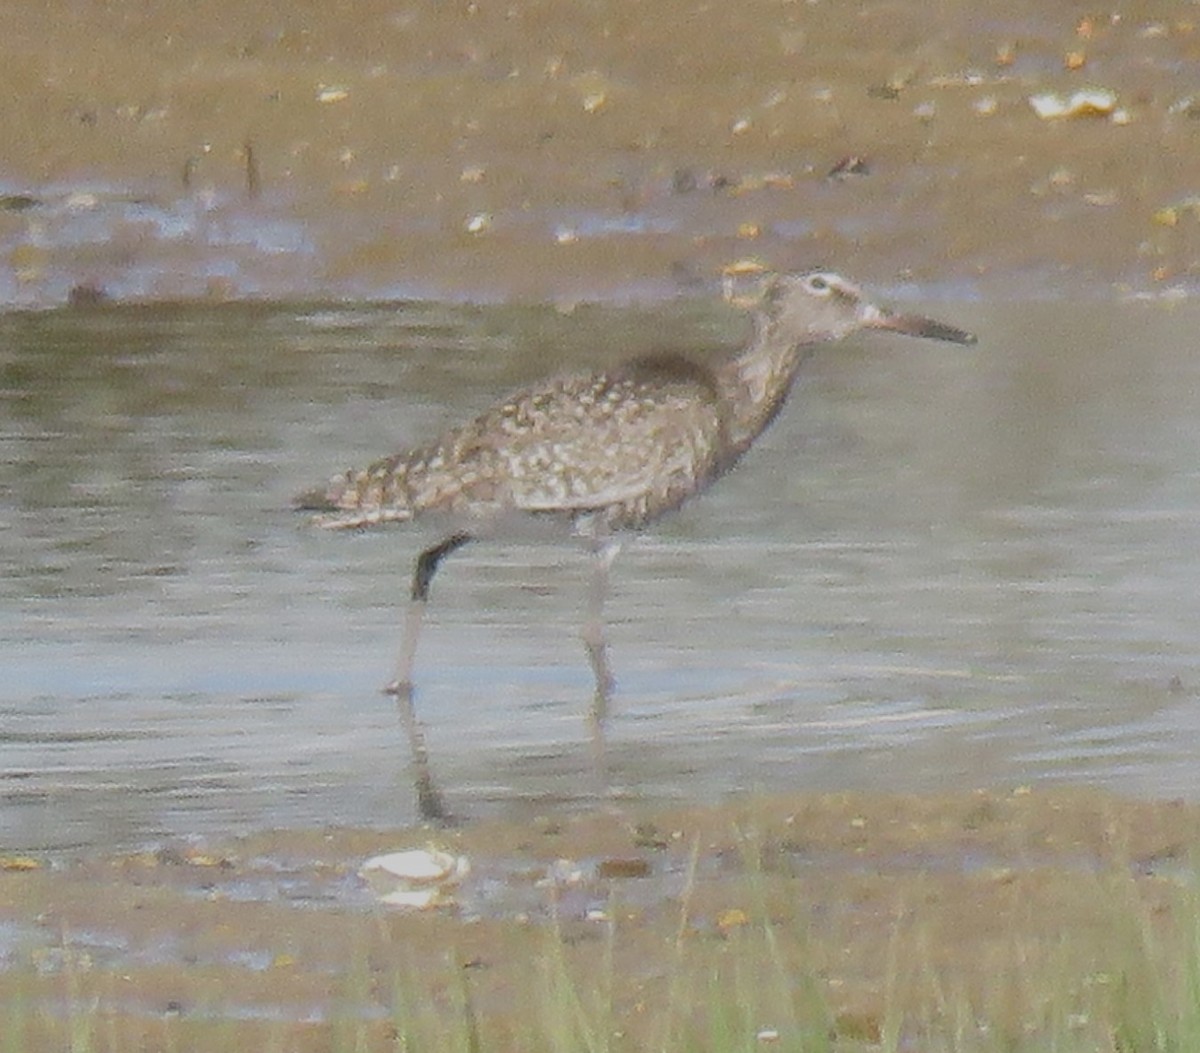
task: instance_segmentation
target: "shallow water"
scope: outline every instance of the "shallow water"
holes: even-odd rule
[[[618,686],[606,736],[608,792],[638,800],[715,799],[742,789],[866,789],[912,791],[1078,780],[1137,794],[1200,796],[1195,756],[1200,612],[1200,364],[1193,352],[1196,306],[942,303],[929,311],[981,334],[975,350],[875,336],[820,352],[781,419],[728,480],[627,548],[615,567],[607,622]],[[116,308],[0,317],[0,552],[0,847],[31,850],[143,845],[160,837],[295,825],[408,823],[417,817],[407,742],[393,702],[378,693],[393,663],[411,560],[432,535],[405,528],[353,535],[317,532],[287,508],[291,494],[338,470],[424,437],[535,375],[661,347],[721,350],[741,338],[743,320],[703,300],[632,309],[437,306]],[[591,675],[576,635],[588,562],[576,545],[525,539],[476,545],[453,557],[439,576],[419,658],[417,703],[436,780],[459,815],[518,815],[600,800],[587,722]]]

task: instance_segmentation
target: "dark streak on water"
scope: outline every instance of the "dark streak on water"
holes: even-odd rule
[[[745,789],[934,790],[1046,780],[1094,781],[1127,792],[1196,797],[1200,647],[1200,360],[1193,352],[1198,310],[1135,305],[941,306],[935,311],[982,334],[974,352],[879,337],[821,352],[782,420],[731,478],[622,555],[609,611],[618,690],[607,741],[613,791],[639,800],[712,799]],[[698,301],[642,309],[582,308],[569,317],[539,309],[438,306],[126,308],[0,316],[0,849],[135,846],[168,834],[221,833],[292,824],[403,824],[416,818],[405,740],[392,703],[377,692],[391,668],[410,562],[428,535],[402,530],[350,536],[313,532],[286,507],[294,490],[432,432],[543,371],[663,347],[719,350],[739,339],[739,320]],[[586,563],[575,547],[524,540],[475,546],[453,559],[439,579],[420,661],[420,708],[435,773],[457,812],[478,817],[593,803],[586,713],[591,676],[575,635]]]

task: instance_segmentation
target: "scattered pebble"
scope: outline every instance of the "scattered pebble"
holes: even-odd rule
[[[333,86],[319,85],[316,97],[318,102],[326,104],[342,101],[349,97],[349,90],[341,86]]]
[[[101,286],[90,282],[83,282],[72,285],[68,292],[67,302],[69,306],[77,308],[86,308],[97,307],[109,302],[109,296]]]
[[[749,924],[749,917],[744,910],[737,908],[730,908],[719,913],[716,919],[717,928],[724,934]]]
[[[1157,209],[1152,215],[1152,219],[1156,224],[1169,227],[1176,227],[1185,216],[1190,215],[1195,219],[1200,220],[1200,197],[1187,197],[1177,202]]]
[[[557,859],[548,869],[544,878],[536,883],[541,888],[549,885],[566,886],[574,886],[582,884],[584,877],[583,869],[574,861],[567,859]]]
[[[679,167],[673,172],[671,182],[672,192],[676,194],[685,194],[690,193],[697,189],[698,181],[694,170],[687,167]]]
[[[21,212],[34,208],[41,204],[37,198],[23,194],[2,194],[0,198],[0,211]]]
[[[574,77],[571,82],[573,87],[578,94],[582,108],[587,113],[592,114],[600,112],[608,105],[611,87],[609,79],[603,74],[595,70],[591,70],[580,74]]]
[[[1060,167],[1052,171],[1048,178],[1048,184],[1052,187],[1058,189],[1064,189],[1073,186],[1075,182],[1075,175],[1071,170],[1065,167]]]
[[[651,872],[651,866],[647,860],[635,857],[629,858],[612,858],[601,860],[597,868],[597,875],[601,878],[639,878],[649,876]]]
[[[900,94],[900,88],[892,84],[869,85],[867,89],[867,94],[869,98],[889,101],[893,101],[899,98]]]
[[[860,156],[850,155],[838,161],[827,174],[827,179],[839,181],[854,177],[862,177],[870,174],[870,168],[868,162]]]
[[[935,88],[971,87],[976,87],[984,83],[986,79],[984,74],[977,70],[967,69],[948,75],[937,75],[928,79],[927,86]]]

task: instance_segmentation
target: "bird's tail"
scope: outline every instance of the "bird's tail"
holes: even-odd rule
[[[338,491],[335,482],[331,484],[305,491],[295,496],[292,503],[293,508],[299,511],[322,512],[333,512],[339,509],[337,498]]]
[[[303,492],[294,498],[293,507],[298,510],[320,513],[312,518],[314,525],[326,529],[350,529],[370,527],[387,523],[406,522],[413,518],[413,510],[407,503],[398,501],[394,492],[380,487],[378,473],[352,471],[336,477],[324,486]]]

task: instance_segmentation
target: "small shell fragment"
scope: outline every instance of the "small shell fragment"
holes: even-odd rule
[[[492,228],[492,217],[487,213],[478,213],[468,219],[465,226],[466,232],[475,235],[483,234]]]
[[[722,291],[724,301],[738,307],[753,307],[760,300],[760,294],[739,291],[739,283],[743,280],[760,277],[770,269],[762,262],[755,258],[741,258],[722,267]]]
[[[605,109],[610,100],[612,85],[608,77],[597,70],[590,70],[571,77],[571,84],[577,93],[582,109],[589,114],[595,114]]]
[[[723,935],[748,925],[750,920],[745,911],[739,908],[729,908],[720,912],[716,919],[716,926]]]
[[[316,98],[318,102],[327,104],[342,101],[349,97],[349,90],[345,87],[334,85],[319,85]]]
[[[725,265],[722,269],[722,274],[727,277],[757,276],[764,273],[769,269],[762,261],[755,258],[742,258]]]
[[[560,858],[551,863],[544,876],[535,883],[539,887],[558,887],[577,886],[582,884],[585,876],[582,868],[573,860]]]
[[[1054,93],[1043,93],[1028,97],[1029,103],[1038,117],[1044,120],[1063,118],[1094,117],[1107,117],[1114,114],[1116,107],[1116,94],[1106,89],[1085,89],[1074,93],[1066,99]]]
[[[1169,227],[1176,227],[1185,217],[1190,215],[1193,219],[1200,220],[1200,197],[1190,196],[1171,204],[1158,208],[1152,215],[1152,221],[1159,225]]]

